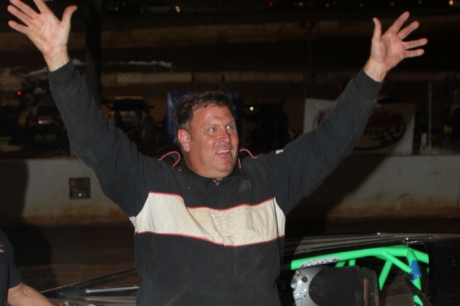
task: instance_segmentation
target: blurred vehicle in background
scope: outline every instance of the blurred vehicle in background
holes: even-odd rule
[[[142,130],[141,124],[142,114],[146,107],[146,102],[142,96],[116,96],[112,102],[108,106],[108,120],[116,127],[122,130],[128,137],[132,141],[140,148],[142,147],[142,140],[141,136]]]
[[[50,94],[47,94],[39,101],[34,112],[31,112],[26,118],[24,127],[18,130],[19,133],[15,137],[14,142],[23,147],[23,157],[27,158],[53,156],[68,156],[70,153],[70,148],[67,136],[67,132],[63,123],[59,112],[54,100]]]
[[[109,111],[108,116],[109,120],[116,126],[127,132],[139,126],[142,114],[142,112],[146,107],[145,99],[141,96],[116,96],[112,102],[108,106]]]
[[[41,99],[36,109],[35,114],[35,120],[38,125],[49,125],[51,124],[62,125],[61,117],[56,105],[52,97],[48,94]]]
[[[23,124],[18,124],[8,128],[0,129],[0,139],[2,143],[0,145],[0,158],[39,158],[44,157],[67,156],[71,153],[66,130],[56,105],[50,94],[47,94],[39,101],[37,106],[28,107],[28,113]]]
[[[42,79],[31,77],[25,77],[21,82],[21,88],[15,92],[15,96],[19,101],[21,106],[23,107],[37,105],[40,100],[46,95],[50,95],[49,83],[48,79]]]

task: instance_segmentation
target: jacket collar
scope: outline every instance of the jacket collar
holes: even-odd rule
[[[185,162],[185,160],[184,159],[181,163],[180,167],[183,173],[190,175],[205,184],[207,184],[212,181],[216,182],[215,181],[215,179],[211,178],[204,177],[200,175],[199,175],[188,168]],[[233,177],[239,176],[243,176],[242,175],[241,171],[237,165],[238,165],[238,160],[232,171],[228,176],[224,177],[221,181],[227,180]]]

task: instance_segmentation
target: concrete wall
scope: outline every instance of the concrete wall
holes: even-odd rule
[[[429,155],[421,156],[351,156],[347,158],[313,195],[308,198],[290,215],[294,218],[309,216],[321,216],[364,217],[397,216],[409,217],[414,216],[459,216],[460,184],[460,156],[450,155],[441,156]]]
[[[67,158],[63,159],[11,160],[0,161],[0,223],[5,224],[22,222],[34,224],[68,224],[73,223],[84,224],[126,220],[126,217],[117,206],[102,193],[97,179],[89,168],[80,161],[74,158]],[[70,199],[69,178],[90,178],[90,191],[91,197],[87,199]]]
[[[303,201],[301,205],[290,214],[290,218],[296,218],[334,216],[348,217],[391,216],[459,216],[460,197],[460,156],[350,156],[324,183],[315,193]],[[92,171],[76,158],[44,160],[6,160],[0,162],[0,220],[1,224],[19,222],[50,225],[57,224],[76,224],[121,221],[127,218],[116,205],[104,196]],[[69,199],[69,179],[81,177],[91,178],[91,199]]]

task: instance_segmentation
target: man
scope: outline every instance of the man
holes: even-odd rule
[[[41,294],[34,289],[23,283],[21,276],[14,262],[14,250],[8,238],[0,228],[0,306],[6,301],[10,305],[14,306],[18,305],[39,306],[52,306],[53,304]]]
[[[123,133],[107,123],[80,76],[70,62],[67,47],[71,16],[77,7],[71,6],[64,11],[62,21],[55,17],[42,0],[35,0],[39,13],[19,0],[11,0],[7,10],[24,23],[9,22],[10,27],[28,36],[42,53],[49,69],[52,93],[67,128],[73,152],[94,170],[106,195],[119,205],[129,217],[135,228],[136,268],[143,280],[136,299],[138,305],[281,305],[275,283],[279,274],[283,248],[285,216],[306,196],[312,193],[349,153],[359,138],[376,102],[382,82],[388,71],[405,58],[423,55],[423,50],[418,48],[428,43],[426,39],[404,42],[405,38],[419,26],[416,21],[401,30],[410,13],[403,13],[382,36],[380,21],[376,18],[370,57],[362,71],[349,84],[338,100],[336,107],[327,114],[317,129],[290,142],[283,150],[264,155],[237,160],[238,138],[231,103],[222,93],[205,93],[185,99],[176,109],[177,137],[186,161],[177,169],[163,162],[141,155]]]

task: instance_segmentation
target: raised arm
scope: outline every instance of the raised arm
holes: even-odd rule
[[[370,56],[364,68],[348,85],[342,94],[338,97],[336,105],[323,117],[319,126],[312,131],[303,135],[285,147],[283,154],[272,154],[270,164],[274,165],[275,181],[275,193],[277,201],[284,212],[288,212],[304,198],[314,192],[327,177],[352,150],[360,138],[377,101],[380,90],[383,84],[382,82],[389,71],[405,58],[423,55],[423,49],[418,49],[427,43],[426,38],[405,42],[405,38],[418,27],[418,22],[413,22],[401,30],[402,25],[408,20],[409,13],[402,14],[384,34],[381,33],[382,26],[379,20],[374,18],[375,25],[371,48]]]
[[[403,59],[422,55],[425,51],[419,47],[426,45],[428,39],[424,38],[405,42],[404,39],[418,27],[419,23],[415,21],[402,29],[401,28],[409,17],[409,12],[405,12],[392,24],[386,32],[382,36],[382,26],[380,20],[373,18],[374,24],[374,31],[372,39],[370,58],[368,60],[364,68],[365,73],[376,81],[383,81],[387,73],[394,67],[400,63]]]
[[[42,0],[33,0],[39,10],[33,9],[19,0],[11,0],[8,10],[22,22],[9,21],[10,27],[26,35],[42,53],[49,69],[50,89],[66,128],[72,152],[89,167],[93,169],[105,194],[123,209],[128,216],[135,216],[141,210],[150,191],[158,187],[151,184],[147,187],[147,176],[160,186],[162,182],[160,170],[170,171],[169,166],[152,158],[148,158],[139,153],[138,149],[128,138],[125,133],[106,120],[100,108],[89,91],[84,80],[69,60],[67,45],[69,37],[71,17],[77,6],[70,6],[65,9],[61,21],[57,18]]]
[[[10,0],[11,5],[8,6],[8,11],[19,19],[23,24],[10,20],[8,23],[11,28],[26,35],[34,44],[43,55],[49,70],[53,71],[61,67],[69,61],[67,46],[70,29],[70,23],[73,12],[78,8],[74,5],[70,6],[65,9],[62,17],[62,21],[59,20],[42,0],[33,0],[38,9],[38,12],[20,0]]]

